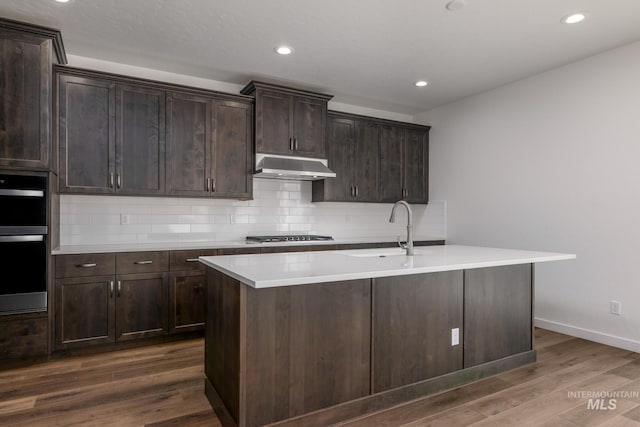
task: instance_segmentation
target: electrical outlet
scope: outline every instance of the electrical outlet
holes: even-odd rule
[[[610,313],[614,315],[621,315],[621,302],[619,301],[611,300],[610,303]]]
[[[453,328],[451,331],[451,345],[454,346],[459,345],[459,328]]]
[[[129,225],[130,223],[130,215],[128,214],[121,214],[120,220],[120,224],[123,225]]]

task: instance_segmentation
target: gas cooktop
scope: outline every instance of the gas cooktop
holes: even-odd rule
[[[276,242],[299,241],[326,241],[333,240],[332,236],[309,235],[278,235],[276,236],[247,236],[245,241],[252,242],[257,242],[261,243],[270,242]]]

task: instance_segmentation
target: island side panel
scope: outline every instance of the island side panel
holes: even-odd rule
[[[205,374],[210,384],[214,387],[217,394],[236,424],[240,424],[239,418],[241,414],[240,401],[240,317],[241,285],[238,281],[211,268],[206,268],[207,283],[206,296],[207,301],[205,327]],[[215,402],[211,402],[215,409],[220,409]],[[224,415],[217,412],[219,417],[224,418]]]
[[[519,353],[532,350],[532,293],[533,289],[531,264],[516,265],[484,268],[465,270],[464,301],[464,367],[466,368]]]
[[[291,417],[368,395],[370,390],[371,316],[371,279],[261,289],[246,288],[246,426],[256,426]]]
[[[375,393],[410,384],[440,375],[462,369],[463,361],[462,341],[457,345],[451,346],[451,330],[458,327],[461,335],[463,324],[463,271],[451,271],[434,273],[379,278],[373,279],[373,392]]]

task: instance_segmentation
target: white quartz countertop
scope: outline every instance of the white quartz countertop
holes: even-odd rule
[[[395,248],[308,252],[200,257],[202,263],[255,288],[263,288],[382,277],[467,269],[566,260],[576,258],[574,254],[544,252],[456,245],[416,247],[414,257],[405,256],[403,249]]]

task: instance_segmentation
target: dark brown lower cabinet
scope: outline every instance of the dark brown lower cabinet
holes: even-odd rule
[[[168,312],[167,308],[168,286],[168,273],[144,273],[140,274],[121,275],[117,276],[116,293],[116,341],[132,340],[164,335],[168,334]]]
[[[205,288],[206,280],[204,271],[181,271],[183,272],[171,273],[170,282],[170,301],[169,332],[173,333],[197,330],[202,330],[204,326],[205,314]]]
[[[56,347],[61,348],[94,345],[99,344],[115,342],[115,276],[91,276],[60,279],[56,280],[55,299],[55,327]]]
[[[464,308],[464,367],[470,367],[518,353],[532,350],[532,297],[533,293],[532,264],[505,266],[465,270]]]
[[[29,358],[46,355],[48,350],[48,317],[47,313],[29,313],[27,314],[20,314],[0,316],[0,360]]]
[[[57,350],[125,341],[164,335],[168,334],[168,314],[167,303],[169,282],[167,273],[145,273],[113,276],[91,276],[60,279],[56,280],[55,298],[55,346]]]
[[[254,426],[288,418],[368,395],[370,391],[370,353],[371,285],[369,279],[307,285],[260,289],[251,288],[212,269],[207,269],[207,311],[205,355],[205,369],[207,376],[239,425]],[[247,372],[238,376],[239,370]]]
[[[451,338],[452,329],[457,328],[461,334],[463,323],[463,271],[452,271],[402,276],[387,277],[373,279],[373,369],[372,374],[373,392],[378,392],[413,383],[461,369],[463,365],[462,344],[452,345]]]

